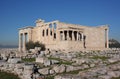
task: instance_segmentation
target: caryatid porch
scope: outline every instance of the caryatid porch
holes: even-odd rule
[[[60,40],[63,41],[84,41],[83,29],[75,28],[77,29],[65,28],[58,28],[58,30],[60,34]]]

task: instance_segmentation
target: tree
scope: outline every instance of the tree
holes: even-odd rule
[[[30,41],[26,43],[26,48],[27,50],[32,49],[34,49],[34,42],[32,41]]]
[[[109,47],[112,48],[120,48],[120,44],[117,40],[113,39],[110,39],[109,42]]]
[[[30,41],[26,43],[26,48],[27,50],[32,49],[34,49],[36,47],[41,47],[41,50],[45,50],[45,45],[41,43],[37,42]]]
[[[35,42],[34,45],[34,47],[41,47],[41,50],[45,50],[45,45],[41,43],[37,42]]]

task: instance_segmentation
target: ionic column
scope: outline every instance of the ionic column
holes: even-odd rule
[[[52,26],[52,40],[54,40],[54,28]]]
[[[48,28],[48,38],[50,35],[50,28]]]
[[[76,40],[75,39],[74,35],[74,31],[72,31],[72,41]]]
[[[21,45],[22,41],[22,35],[23,34],[19,33],[19,51],[23,50],[22,49],[22,43]]]
[[[65,40],[65,35],[63,30],[63,40]]]
[[[107,35],[106,33],[107,39],[106,38],[107,41],[107,48],[109,48],[109,42],[108,33],[108,29],[105,31],[107,31]]]
[[[23,51],[27,50],[26,49],[25,45],[26,41],[25,37],[25,33],[23,33]]]

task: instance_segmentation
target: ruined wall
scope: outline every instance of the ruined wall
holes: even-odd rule
[[[91,49],[101,49],[105,48],[105,41],[106,43],[105,38],[106,38],[105,35],[105,28],[95,27],[91,27],[93,28],[89,27],[85,29],[85,40],[86,48]]]

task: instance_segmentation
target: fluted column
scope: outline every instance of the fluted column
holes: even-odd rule
[[[22,49],[22,43],[21,45],[22,41],[22,35],[23,34],[19,33],[19,51],[23,50]]]

